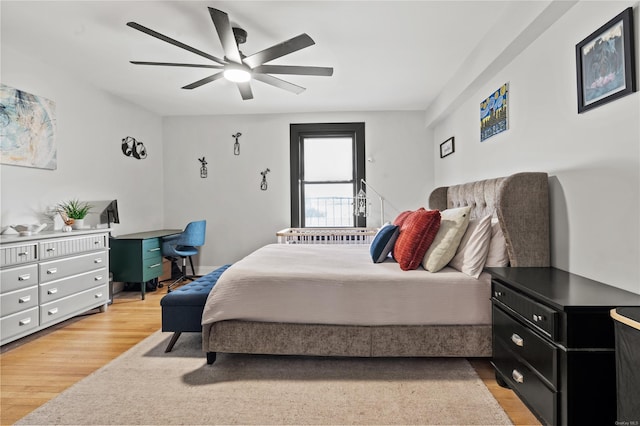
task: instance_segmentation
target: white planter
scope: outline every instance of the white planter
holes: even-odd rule
[[[84,227],[84,219],[75,219],[74,223],[72,225],[72,229],[76,230],[83,229]]]

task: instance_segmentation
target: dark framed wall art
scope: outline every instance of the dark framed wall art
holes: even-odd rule
[[[577,80],[578,114],[632,93],[636,91],[635,49],[634,44],[633,10],[630,6],[576,45],[576,66]]]
[[[443,158],[455,152],[454,139],[454,137],[452,137],[440,144],[440,158]]]

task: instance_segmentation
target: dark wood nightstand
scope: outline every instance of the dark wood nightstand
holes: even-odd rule
[[[544,424],[590,424],[613,425],[616,420],[616,386],[614,322],[610,316],[610,309],[622,306],[640,306],[640,295],[636,294],[554,268],[485,268],[492,276],[493,352],[492,363],[496,371],[496,378],[500,384],[510,387]]]

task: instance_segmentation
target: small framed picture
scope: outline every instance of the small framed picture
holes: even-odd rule
[[[455,152],[454,139],[454,137],[452,137],[440,144],[440,158],[443,158]]]
[[[636,80],[633,21],[633,10],[630,6],[576,45],[576,60],[578,111],[580,113],[607,103],[636,91]]]

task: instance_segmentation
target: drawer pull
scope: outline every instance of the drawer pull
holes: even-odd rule
[[[95,276],[94,279],[94,281],[99,281],[103,279],[103,276]]]
[[[496,291],[498,290],[494,291],[494,295],[497,299],[498,298],[504,295],[504,293],[500,291]]]
[[[21,256],[26,256],[30,253],[26,252],[20,252],[16,255]]]
[[[533,321],[536,322],[542,321],[546,318],[545,317],[541,315],[533,314]]]
[[[512,342],[517,346],[522,347],[524,346],[524,340],[522,337],[515,333],[513,333],[511,337]]]
[[[100,244],[100,241],[94,241],[94,245],[96,245]]]
[[[94,259],[94,263],[97,264],[103,263],[101,262],[104,261],[100,258],[96,258],[98,259]]]
[[[58,308],[52,308],[54,309],[50,309],[48,312],[49,315],[53,315],[57,314],[58,310]]]
[[[27,325],[31,322],[31,318],[26,318],[24,319],[19,321],[19,326],[22,326]]]
[[[30,301],[32,296],[28,295],[20,298],[18,299],[19,303],[25,303]]]
[[[23,274],[18,277],[18,281],[25,281],[29,279],[30,279],[30,274]]]
[[[57,268],[51,268],[47,270],[47,274],[53,274],[57,273]]]
[[[518,371],[515,368],[512,372],[512,379],[518,383],[522,383],[524,382],[524,378],[523,374]]]
[[[48,294],[50,295],[55,294],[59,291],[58,290],[57,288],[51,288],[53,289],[49,289],[47,293]]]
[[[98,299],[102,297],[102,293],[96,293],[94,297]]]
[[[154,268],[158,267],[162,265],[161,263],[157,263],[157,264],[150,265],[149,268]]]
[[[159,251],[160,249],[159,247],[157,248],[150,249],[147,251],[152,252]]]
[[[55,247],[50,247],[49,249],[48,247],[46,251],[49,252],[53,252],[55,251]]]

